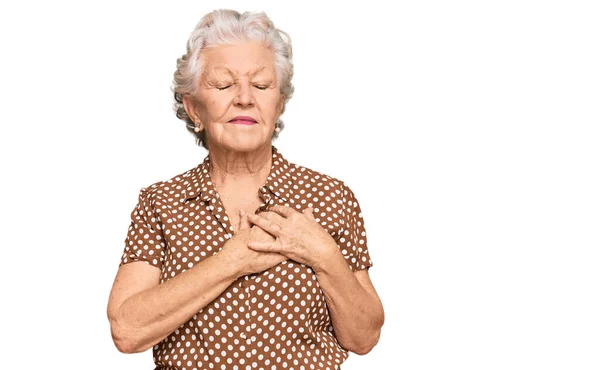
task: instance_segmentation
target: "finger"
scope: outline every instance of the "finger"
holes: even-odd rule
[[[250,241],[247,245],[249,248],[255,251],[260,252],[272,252],[277,253],[281,251],[281,244],[276,241],[269,242],[259,241]]]
[[[279,205],[274,205],[270,210],[286,218],[292,217],[294,214],[298,213],[298,212],[290,207],[283,206]]]
[[[260,216],[272,221],[278,224],[280,224],[284,217],[277,213],[272,211],[264,211],[259,213]]]
[[[311,208],[307,208],[303,210],[302,213],[310,219],[313,220],[315,220],[313,213],[313,209]]]
[[[283,228],[275,222],[265,218],[260,215],[252,214],[248,214],[248,220],[253,224],[259,227],[265,231],[278,238],[281,234]]]
[[[252,228],[251,227],[251,224],[247,217],[246,216],[246,212],[242,209],[241,208],[239,213],[240,215],[240,219],[239,230],[248,229]]]

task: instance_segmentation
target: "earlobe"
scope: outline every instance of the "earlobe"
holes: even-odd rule
[[[201,122],[195,115],[193,98],[189,95],[187,94],[182,97],[184,108],[188,116],[194,123],[195,127],[194,126],[194,131],[198,133],[202,131],[203,130],[203,126]]]
[[[203,125],[201,121],[197,119],[193,119],[194,124],[195,126],[194,131],[198,133],[202,131],[204,129]]]

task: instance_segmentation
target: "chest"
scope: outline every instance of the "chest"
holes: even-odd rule
[[[242,209],[247,213],[255,213],[264,203],[258,195],[252,196],[245,196],[245,197],[234,194],[223,193],[220,197],[221,203],[230,222],[234,233],[235,233],[239,230],[241,218],[239,213]]]
[[[319,194],[302,192],[302,188],[297,194],[290,194],[289,199],[282,199],[262,188],[257,195],[238,194],[221,191],[215,196],[208,198],[197,197],[186,202],[177,202],[171,201],[167,198],[157,200],[159,221],[163,226],[162,230],[165,240],[165,255],[161,283],[181,273],[207,258],[219,252],[227,242],[239,229],[240,219],[239,212],[242,208],[247,213],[259,213],[269,209],[275,205],[286,206],[300,212],[307,207],[314,207],[316,221],[335,238],[340,237],[341,227],[339,212],[340,208],[338,203],[335,199],[329,198],[330,193]]]

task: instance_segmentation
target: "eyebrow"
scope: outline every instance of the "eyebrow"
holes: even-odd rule
[[[214,70],[219,69],[223,69],[227,71],[230,75],[235,76],[239,75],[237,74],[239,73],[234,73],[232,70],[225,66],[217,66],[212,69]],[[259,67],[258,67],[249,73],[248,75],[252,76],[266,69],[266,66],[264,65]]]

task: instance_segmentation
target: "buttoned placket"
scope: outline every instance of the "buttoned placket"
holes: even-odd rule
[[[244,316],[245,324],[244,331],[241,336],[246,341],[247,349],[251,352],[257,339],[253,332],[256,328],[256,324],[252,317],[252,289],[254,286],[254,281],[259,274],[251,274],[249,275],[245,275],[241,282],[242,289],[244,293],[244,306],[245,312]],[[257,214],[266,210],[273,204],[273,196],[266,186],[262,186],[259,190],[259,195],[263,202],[253,213]]]
[[[252,310],[251,293],[253,282],[259,274],[244,275],[246,276],[239,280],[238,286],[240,290],[239,298],[243,303],[244,311],[243,315],[244,323],[240,337],[245,340],[248,350],[251,351],[253,342],[256,342],[256,336],[251,333],[257,327],[252,318]],[[210,196],[208,208],[226,231],[225,239],[230,239],[234,233],[232,225],[229,218],[226,213],[225,208],[218,193],[213,188],[207,192]],[[259,195],[263,202],[255,211],[255,214],[265,211],[274,204],[274,200],[273,195],[266,186],[262,186],[259,190]]]

